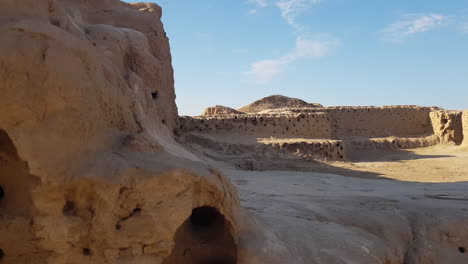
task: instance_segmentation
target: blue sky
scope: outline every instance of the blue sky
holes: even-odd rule
[[[291,0],[160,0],[155,2],[163,7],[163,20],[171,45],[178,107],[180,115],[199,115],[204,108],[218,104],[237,108],[268,95],[279,94],[295,97],[329,106],[340,105],[384,105],[413,104],[443,107],[447,109],[468,109],[468,0]]]

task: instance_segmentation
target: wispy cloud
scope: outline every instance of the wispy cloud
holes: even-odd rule
[[[322,57],[327,55],[335,48],[339,45],[339,41],[334,39],[315,39],[310,37],[300,36],[296,38],[296,44],[294,49],[278,59],[270,59],[258,61],[251,64],[250,69],[246,74],[252,77],[257,84],[266,84],[279,75],[285,70],[286,66],[300,59],[306,59]]]
[[[309,37],[303,36],[299,36],[296,40],[296,46],[294,50],[290,55],[291,59],[295,60],[299,58],[309,58],[322,57],[328,54],[334,48],[338,45],[338,40],[330,38],[326,40],[320,40]]]
[[[268,4],[267,0],[248,0],[247,2],[251,4],[257,5],[259,7],[266,7]]]
[[[274,59],[265,59],[252,63],[249,70],[244,73],[253,78],[256,83],[261,84],[267,83],[282,73],[283,73],[287,66],[301,59],[310,59],[325,56],[339,44],[339,41],[331,37],[312,37],[312,35],[307,33],[307,29],[297,22],[297,17],[308,10],[314,5],[324,0],[247,0],[247,2],[256,6],[256,8],[274,7],[278,9],[282,17],[291,27],[296,35],[295,47],[284,55]],[[252,9],[249,13],[253,14],[257,12],[257,9]]]
[[[444,24],[447,19],[448,18],[440,14],[406,14],[402,19],[391,24],[386,28],[382,31],[383,35],[383,39],[387,41],[400,43],[405,41],[409,36],[416,34],[430,31]]]
[[[248,9],[248,14],[252,15],[257,13],[257,10],[255,9],[250,9],[249,11]]]
[[[278,8],[280,12],[282,17],[289,25],[293,26],[296,30],[301,29],[300,25],[296,21],[296,17],[307,10],[312,6],[323,1],[324,0],[247,0],[247,3],[254,5],[259,8],[263,8],[271,6],[274,6]],[[257,9],[250,9],[248,14],[255,14],[257,11]]]
[[[287,63],[287,61],[283,59],[278,59],[276,60],[264,60],[258,61],[252,64],[250,70],[246,74],[252,76],[254,80],[257,84],[265,84],[271,81],[275,77],[284,71],[284,68]]]
[[[296,17],[301,13],[307,10],[314,4],[320,3],[322,1],[320,0],[280,0],[275,3],[275,4],[279,9],[281,13],[281,16],[285,19],[288,24],[296,28],[296,29],[300,29],[300,27],[296,22]]]

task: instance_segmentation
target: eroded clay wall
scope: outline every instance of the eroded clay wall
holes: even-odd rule
[[[429,115],[431,108],[422,107],[398,106],[393,107],[351,107],[329,108],[328,111],[332,123],[331,124],[334,138],[340,138],[348,136],[377,137],[400,136],[405,137],[427,135],[433,133]]]
[[[464,146],[468,146],[468,110],[464,110],[462,114],[462,119],[463,137],[463,144]]]
[[[458,145],[462,143],[463,139],[462,115],[462,111],[435,111],[430,113],[430,116],[433,128],[434,134],[440,138],[441,143],[448,143],[452,142]]]
[[[378,137],[398,136],[405,137],[425,136],[433,134],[433,128],[430,116],[431,108],[425,107],[397,106],[393,107],[344,107],[322,108],[311,110],[302,109],[303,113],[299,110],[286,114],[254,115],[231,115],[207,117],[181,117],[181,131],[195,131],[205,133],[224,133],[228,132],[245,134],[263,137],[324,138],[333,138],[337,139],[349,136]]]
[[[183,250],[183,256],[193,257],[194,263],[235,263],[235,239],[236,222],[231,213],[239,209],[235,190],[221,174],[203,164],[176,142],[170,133],[178,121],[168,40],[161,21],[161,9],[155,4],[138,4],[134,6],[115,0],[90,1],[86,0],[0,0],[0,254],[0,263],[56,264],[151,263],[188,263],[188,261],[162,262]],[[211,210],[206,224],[191,220],[199,208]],[[202,234],[210,244],[193,242],[200,236],[200,225],[211,230]],[[230,256],[229,260],[218,256]]]
[[[182,131],[189,132],[189,131],[202,133],[217,134],[223,134],[230,133],[260,137],[270,137],[270,136],[282,138],[283,137],[308,138],[331,138],[331,132],[330,119],[327,113],[311,113],[307,114],[277,115],[236,115],[209,117],[180,117],[180,127]]]

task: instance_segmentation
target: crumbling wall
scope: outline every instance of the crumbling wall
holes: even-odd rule
[[[115,0],[92,1],[82,0],[26,0],[22,1],[0,1],[0,259],[1,264],[26,263],[30,264],[127,263],[162,263],[179,248],[185,246],[184,242],[176,239],[196,208],[211,207],[219,214],[220,224],[206,231],[212,239],[224,238],[224,246],[193,247],[191,252],[207,263],[220,260],[207,258],[204,251],[223,252],[225,246],[234,256],[238,223],[239,202],[233,188],[223,175],[206,167],[174,140],[172,131],[178,123],[169,46],[160,18],[161,10],[156,4],[129,4]]]
[[[311,114],[273,115],[235,115],[207,117],[180,117],[180,128],[182,132],[194,132],[212,134],[233,134],[256,137],[301,138],[331,138],[331,132],[330,119],[326,113],[309,113]]]
[[[292,154],[297,157],[301,158],[310,159],[321,159],[342,161],[348,159],[349,151],[346,145],[340,140],[318,140],[316,141],[279,141],[265,142],[263,143],[272,148],[275,152],[288,154]]]
[[[433,136],[410,138],[404,137],[372,138],[355,138],[348,140],[334,140],[320,139],[316,140],[294,139],[275,140],[264,139],[259,142],[270,147],[276,152],[290,154],[300,158],[311,159],[322,159],[338,161],[351,160],[361,157],[365,153],[373,151],[383,151],[428,147],[438,144],[440,141],[439,137],[432,135]]]
[[[349,136],[372,137],[380,137],[397,136],[404,137],[428,135],[432,133],[431,121],[429,117],[430,108],[423,107],[401,106],[395,106],[393,107],[350,107],[328,108],[328,112],[332,121],[333,137],[340,138]]]
[[[429,115],[432,108],[404,106],[396,106],[394,107],[340,107],[320,108],[315,110],[307,109],[294,109],[298,113],[233,115],[208,117],[181,117],[181,130],[186,132],[193,131],[208,133],[238,133],[260,137],[301,138],[315,138],[338,139],[345,137],[381,137],[398,136],[402,137],[425,136],[433,133],[431,122]]]
[[[151,107],[151,112],[147,114],[171,129],[177,126],[178,118],[177,107],[175,103],[175,94],[172,61],[170,50],[169,41],[161,20],[162,10],[156,3],[143,3],[127,4],[118,0],[91,1],[83,0],[58,0],[60,4],[66,12],[65,16],[71,16],[74,25],[80,27],[85,36],[97,50],[103,52],[111,59],[114,66],[125,71],[123,76],[128,86],[136,93],[144,91]],[[59,15],[56,19],[59,23],[67,20]]]
[[[210,149],[216,152],[218,156],[229,155],[235,156],[243,152],[252,152],[267,153],[272,156],[274,152],[287,154],[291,156],[308,159],[347,160],[353,159],[359,153],[370,151],[395,150],[433,146],[443,141],[438,135],[434,135],[430,115],[432,108],[407,106],[395,106],[393,107],[334,107],[313,109],[295,108],[276,113],[225,115],[190,117],[180,117],[180,133],[193,134],[185,137],[186,142],[200,145],[203,150]],[[211,140],[207,138],[214,136]]]
[[[458,145],[462,144],[463,138],[462,116],[462,112],[458,111],[435,111],[430,113],[430,116],[433,128],[434,134],[439,137],[442,143],[448,143],[452,142]]]
[[[462,118],[463,136],[463,144],[464,146],[468,146],[468,110],[464,110],[462,114]]]

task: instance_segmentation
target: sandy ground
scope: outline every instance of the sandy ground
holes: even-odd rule
[[[373,153],[363,154],[360,161],[349,163],[332,162],[327,164],[337,167],[357,171],[366,172],[375,173],[377,178],[387,178],[401,181],[438,183],[445,182],[457,182],[468,181],[468,149],[449,145],[438,145],[432,147],[401,151],[393,153],[385,154]]]
[[[332,171],[334,167],[340,175],[329,173],[282,171],[265,171],[259,172],[232,170],[225,170],[238,189],[243,205],[253,217],[257,231],[247,234],[244,257],[259,261],[250,263],[408,263],[468,263],[468,217],[468,153],[451,146],[439,146],[382,155],[369,154],[366,160],[349,163],[326,163],[327,170]]]

